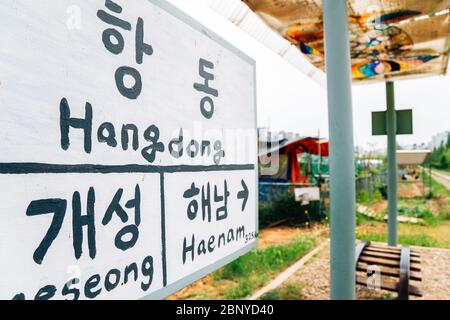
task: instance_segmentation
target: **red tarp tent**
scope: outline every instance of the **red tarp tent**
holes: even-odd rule
[[[291,183],[308,183],[308,177],[302,176],[300,165],[298,161],[298,154],[307,153],[324,157],[328,157],[329,153],[329,144],[328,140],[323,140],[316,138],[308,137],[289,141],[286,139],[275,143],[275,146],[266,148],[266,150],[262,150],[259,155],[260,157],[270,155],[277,152],[281,155],[286,155],[288,159],[287,168],[280,167],[279,171],[285,169],[285,178]],[[276,176],[280,179],[280,172]]]

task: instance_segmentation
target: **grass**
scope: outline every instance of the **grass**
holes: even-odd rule
[[[427,247],[437,247],[439,243],[438,241],[434,239],[430,236],[426,234],[400,234],[398,237],[398,242],[402,245],[418,246]],[[357,239],[365,241],[378,242],[387,242],[387,236],[386,232],[381,233],[377,232],[357,232]]]
[[[448,203],[450,206],[450,189],[448,189],[444,186],[433,179],[432,180],[432,190],[430,195],[430,192],[427,196],[428,198],[435,197],[447,197]],[[429,184],[429,176],[428,172],[426,173],[425,174],[425,180],[428,187]]]
[[[282,287],[272,290],[261,296],[260,300],[300,300],[302,299],[301,292],[303,288],[304,284],[297,282],[290,282],[287,284],[282,286]]]
[[[378,201],[382,200],[382,196],[380,192],[377,189],[376,191],[371,194],[373,195],[368,195],[370,194],[366,191],[361,191],[357,193],[357,203],[359,203],[365,205],[370,205]]]
[[[356,214],[356,224],[357,226],[364,225],[370,225],[376,223],[376,221],[380,221],[376,219],[360,213],[358,211]]]
[[[213,276],[215,282],[228,281],[234,282],[224,290],[223,297],[226,299],[241,299],[247,297],[257,289],[265,284],[274,276],[289,266],[310,251],[316,245],[316,239],[313,237],[298,237],[291,241],[291,243],[269,247],[262,249],[257,249],[243,256],[216,272]]]

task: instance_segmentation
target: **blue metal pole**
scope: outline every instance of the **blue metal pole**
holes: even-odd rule
[[[397,130],[396,121],[395,98],[394,82],[386,82],[387,112],[386,118],[387,124],[388,148],[388,245],[393,246],[397,246],[397,167],[396,144],[396,136]]]
[[[330,146],[330,183],[331,215],[330,219],[331,227],[331,251],[330,256],[331,266],[331,299],[338,300],[350,300],[355,299],[355,179],[352,103],[351,70],[347,6],[347,0],[324,0],[323,6],[325,29],[326,59],[326,66],[328,89],[328,107]]]

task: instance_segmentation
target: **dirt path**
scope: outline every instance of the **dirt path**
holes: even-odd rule
[[[294,227],[284,226],[269,228],[261,230],[259,238],[259,243],[258,247],[261,248],[283,244],[289,243],[291,241],[296,237],[301,236],[314,236],[320,238],[324,238],[328,237],[328,227],[321,224],[316,224],[309,228],[300,227],[296,228]]]
[[[450,174],[445,172],[434,170],[436,171],[432,171],[432,175],[435,180],[444,186],[448,189],[450,189]]]
[[[402,182],[398,184],[398,194],[399,198],[408,198],[423,197],[425,193],[425,191],[424,186],[422,181],[413,181],[411,182]]]
[[[450,264],[450,250],[442,249],[433,249],[418,247],[414,247],[421,253],[423,272],[422,270],[423,281],[421,285],[424,296],[419,299],[426,300],[450,300],[450,270],[448,267]],[[312,259],[301,269],[294,274],[284,285],[291,283],[300,283],[303,289],[298,297],[307,300],[325,300],[329,299],[329,246],[327,246]],[[357,286],[357,299],[379,299],[388,296],[394,298],[397,294],[388,292],[381,290],[370,290],[361,286]]]

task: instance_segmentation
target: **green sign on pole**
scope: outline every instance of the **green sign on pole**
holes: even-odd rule
[[[413,134],[413,115],[412,110],[397,110],[396,113],[397,135],[404,135]],[[374,136],[381,135],[387,135],[387,128],[386,111],[379,112],[372,112],[372,133]]]

